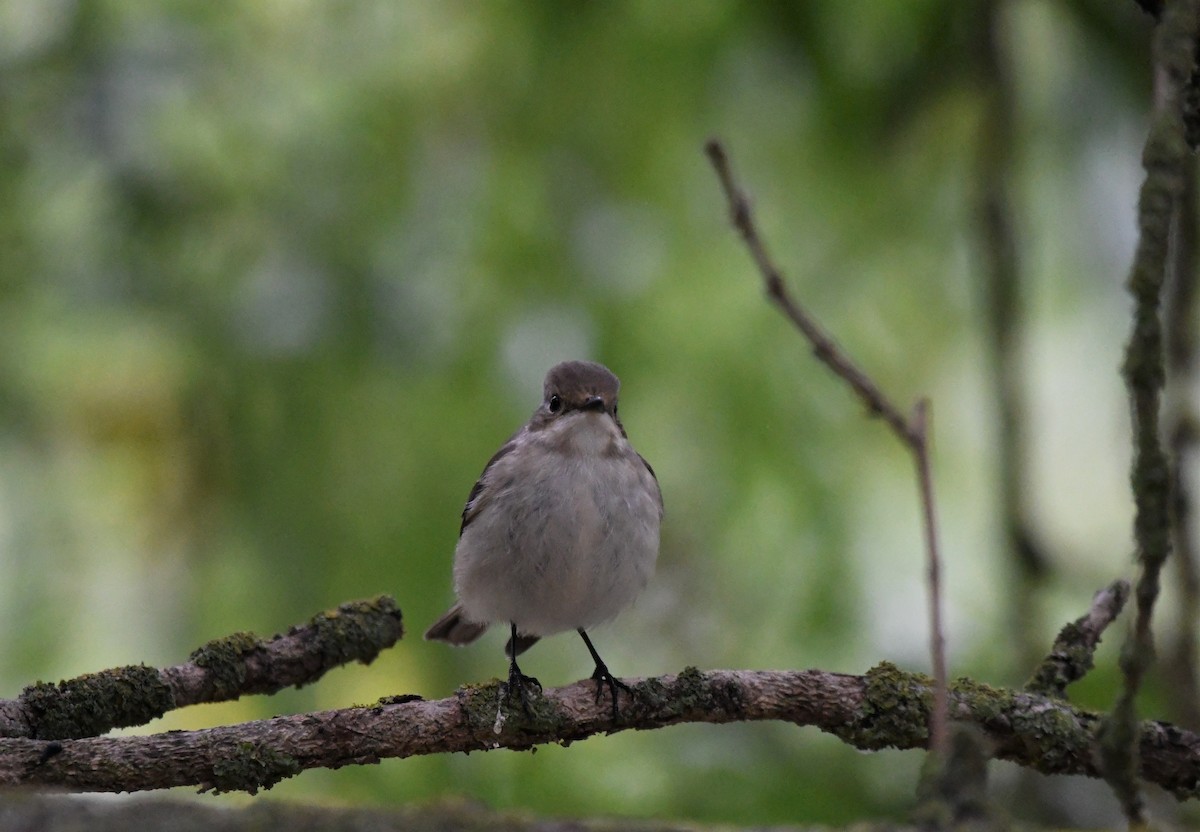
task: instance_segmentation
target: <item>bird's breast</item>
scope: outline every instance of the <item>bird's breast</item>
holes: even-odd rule
[[[456,578],[464,605],[480,613],[478,620],[515,621],[523,633],[541,635],[594,625],[613,617],[644,588],[656,561],[659,539],[659,512],[656,483],[636,453],[619,436],[615,450],[609,447],[611,436],[596,444],[596,453],[582,453],[578,445],[565,454],[552,447],[529,448],[527,458],[511,460],[495,499],[463,532],[456,559]]]

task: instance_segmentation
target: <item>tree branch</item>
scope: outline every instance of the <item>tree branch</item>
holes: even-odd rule
[[[1056,639],[1050,653],[1039,666],[1024,689],[1063,700],[1066,696],[1065,689],[1070,684],[1084,677],[1093,667],[1093,657],[1103,632],[1122,611],[1131,591],[1128,581],[1118,580],[1096,593],[1088,613],[1063,628]]]
[[[700,671],[690,668],[677,675],[630,681],[634,693],[614,726],[610,708],[596,702],[591,679],[546,692],[532,703],[530,715],[504,704],[503,729],[496,734],[499,682],[460,688],[453,697],[431,702],[404,696],[381,701],[372,706],[288,716],[225,727],[142,736],[91,738],[50,742],[18,738],[0,739],[0,785],[58,786],[80,791],[132,791],[191,785],[206,790],[244,790],[253,793],[307,769],[379,762],[387,758],[505,748],[521,750],[552,742],[567,744],[593,735],[631,729],[646,730],[681,724],[776,720],[819,728],[862,750],[926,748],[928,743],[928,723],[933,696],[931,679],[884,663],[861,676],[816,671]],[[1100,776],[1092,751],[1100,717],[1043,695],[994,689],[965,679],[951,685],[949,702],[952,718],[976,725],[995,750],[995,755],[1046,773]],[[1200,794],[1200,735],[1148,721],[1139,726],[1142,778],[1159,784],[1182,799]]]
[[[912,453],[916,465],[927,557],[931,660],[934,676],[934,706],[931,723],[934,750],[944,757],[948,751],[946,685],[947,676],[941,606],[940,563],[932,473],[929,457],[928,423],[930,406],[927,399],[919,400],[908,418],[889,400],[867,374],[857,367],[816,320],[790,295],[781,272],[770,257],[754,223],[749,201],[735,180],[725,147],[715,139],[707,142],[705,149],[728,201],[732,223],[743,239],[762,276],[768,296],[793,323],[812,346],[816,357],[847,383],[872,414],[880,416]]]
[[[543,832],[735,832],[748,827],[664,819],[640,820],[618,814],[622,807],[612,807],[607,818],[544,818],[519,810],[493,810],[477,800],[447,799],[424,805],[373,807],[320,805],[309,802],[274,800],[249,801],[244,807],[234,808],[211,801],[159,796],[113,800],[96,797],[53,795],[21,795],[20,799],[0,800],[0,829],[27,832],[63,832],[70,829],[91,832],[118,832],[164,830],[168,832],[261,832],[272,829],[296,832]],[[875,822],[854,821],[853,832],[928,832],[928,825],[898,825],[893,819]],[[754,832],[768,832],[763,826],[753,826]],[[773,830],[797,829],[796,827],[769,827]],[[977,825],[971,829],[986,832],[986,828]]]
[[[1135,590],[1137,612],[1133,630],[1123,649],[1120,664],[1126,682],[1105,725],[1102,753],[1107,778],[1132,825],[1144,825],[1144,807],[1136,780],[1137,764],[1136,698],[1146,672],[1154,660],[1154,642],[1151,627],[1152,612],[1159,592],[1161,570],[1170,552],[1171,518],[1169,465],[1160,436],[1160,406],[1165,377],[1160,302],[1169,260],[1170,231],[1184,187],[1188,152],[1181,103],[1182,88],[1193,73],[1200,1],[1181,0],[1167,5],[1155,31],[1154,56],[1159,85],[1153,121],[1143,153],[1144,178],[1138,202],[1139,239],[1127,285],[1134,300],[1133,325],[1122,368],[1131,401],[1134,450],[1131,477],[1135,506],[1134,535],[1141,569]]]
[[[1164,435],[1168,437],[1171,469],[1172,547],[1180,596],[1161,671],[1166,683],[1164,691],[1170,699],[1173,718],[1190,729],[1200,728],[1200,670],[1197,666],[1197,630],[1200,625],[1200,559],[1192,527],[1193,493],[1191,475],[1200,440],[1200,418],[1191,400],[1196,387],[1197,325],[1197,292],[1200,275],[1197,234],[1200,230],[1200,191],[1197,180],[1197,165],[1194,153],[1185,160],[1185,190],[1180,199],[1172,233],[1172,252],[1163,301],[1164,333],[1167,368],[1167,386],[1164,397]],[[1185,121],[1191,134],[1200,133],[1196,104],[1200,96],[1200,68],[1196,68],[1185,90]],[[1195,151],[1198,135],[1191,135],[1188,142]]]
[[[771,259],[754,223],[749,201],[734,179],[726,150],[720,141],[711,140],[705,145],[706,152],[716,172],[729,203],[732,224],[742,237],[763,278],[768,296],[794,324],[812,345],[815,357],[848,383],[872,415],[879,415],[907,447],[914,447],[919,441],[914,426],[888,399],[867,374],[857,367],[816,320],[788,292],[782,273]]]
[[[354,661],[368,664],[383,650],[393,645],[403,634],[402,615],[392,598],[383,594],[373,599],[345,603],[265,641],[245,631],[208,642],[192,653],[188,662],[161,670],[143,665],[111,669],[54,684],[40,682],[26,688],[16,700],[0,700],[0,737],[25,737],[51,740],[97,736],[116,728],[140,725],[177,708],[195,704],[233,700],[248,694],[270,694],[287,687],[312,683],[334,667]]]

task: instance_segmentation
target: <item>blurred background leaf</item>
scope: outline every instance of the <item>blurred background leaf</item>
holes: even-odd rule
[[[710,134],[726,140],[771,246],[799,296],[897,401],[933,396],[952,672],[1008,685],[1023,681],[1005,595],[1013,586],[997,513],[995,420],[984,364],[983,290],[970,201],[984,90],[972,71],[971,3],[821,0],[748,6],[719,0],[558,4],[431,2],[251,3],[0,0],[0,554],[0,695],[15,696],[24,684],[127,663],[174,664],[201,641],[243,628],[269,634],[345,600],[389,591],[403,607],[411,636],[368,668],[348,667],[303,690],[177,713],[146,729],[194,727],[414,693],[433,698],[505,671],[500,632],[463,651],[418,638],[451,598],[450,564],[463,500],[489,455],[535,408],[544,370],[565,357],[601,359],[623,379],[623,416],[635,445],[657,467],[668,508],[658,575],[635,607],[594,637],[612,669],[631,677],[697,666],[862,671],[881,659],[927,667],[923,559],[911,462],[767,305],[700,148]],[[1014,199],[1028,284],[1027,344],[1032,519],[1054,556],[1033,638],[1048,646],[1061,623],[1082,613],[1094,590],[1130,570],[1127,417],[1117,368],[1127,325],[1121,284],[1132,252],[1139,151],[1147,107],[1149,22],[1132,3],[1012,0],[998,18],[1016,92]],[[681,728],[538,751],[415,760],[305,775],[277,786],[272,796],[383,804],[456,794],[551,815],[624,814],[753,823],[901,817],[911,804],[918,754],[861,755],[814,731],[756,725]],[[524,668],[552,686],[585,676],[591,665],[576,638],[539,643]],[[1116,811],[1102,785],[1057,779],[1044,784],[1077,825]],[[1108,652],[1080,701],[1108,708],[1115,676]],[[997,793],[1012,787],[1014,771],[996,766]]]

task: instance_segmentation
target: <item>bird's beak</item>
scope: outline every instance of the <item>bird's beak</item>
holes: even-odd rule
[[[602,397],[598,396],[589,396],[583,403],[582,409],[587,410],[605,411],[605,403]]]

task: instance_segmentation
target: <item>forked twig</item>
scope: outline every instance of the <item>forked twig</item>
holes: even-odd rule
[[[781,272],[771,259],[754,223],[748,199],[734,179],[724,145],[714,139],[706,143],[706,152],[720,181],[728,201],[732,223],[744,241],[762,276],[768,296],[795,325],[812,346],[815,356],[848,384],[873,415],[878,415],[913,454],[916,463],[927,555],[931,652],[934,678],[934,705],[930,728],[931,748],[944,758],[946,750],[947,679],[941,611],[940,561],[936,524],[935,502],[929,454],[928,423],[929,402],[925,399],[918,400],[910,417],[906,417],[883,393],[867,374],[855,365],[823,328],[789,293]]]
[[[1095,594],[1088,612],[1083,616],[1064,626],[1057,637],[1049,654],[1041,663],[1025,686],[1024,690],[1066,700],[1066,687],[1084,677],[1093,667],[1094,654],[1105,630],[1121,612],[1131,593],[1129,581],[1119,579]]]

